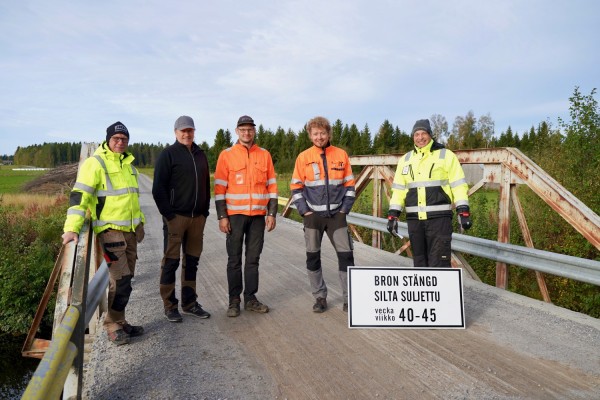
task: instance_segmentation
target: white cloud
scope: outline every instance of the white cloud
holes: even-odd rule
[[[374,132],[386,118],[402,129],[410,129],[415,119],[437,113],[451,121],[473,109],[476,115],[491,114],[499,131],[515,125],[527,127],[568,112],[568,98],[576,85],[586,94],[597,85],[599,56],[594,50],[600,30],[595,20],[600,4],[592,0],[519,2],[511,1],[490,3],[467,0],[449,2],[419,1],[299,1],[242,3],[231,0],[210,3],[189,1],[166,3],[158,1],[84,3],[28,1],[0,6],[0,118],[1,154],[14,152],[17,146],[89,135],[94,141],[102,138],[105,127],[119,118],[148,142],[171,140],[172,122],[183,113],[197,119],[199,141],[213,142],[217,128],[233,129],[239,115],[248,113],[269,128],[301,129],[307,119],[318,114],[363,127],[366,122]],[[77,127],[63,131],[60,126]]]

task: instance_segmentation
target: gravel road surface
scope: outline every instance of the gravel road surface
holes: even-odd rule
[[[184,323],[170,323],[165,319],[158,289],[160,262],[162,255],[162,222],[151,196],[149,178],[141,178],[141,202],[147,217],[146,237],[139,249],[139,260],[131,300],[127,310],[130,323],[143,325],[147,333],[128,344],[117,347],[108,342],[104,333],[100,333],[92,346],[91,358],[86,367],[84,397],[90,399],[580,399],[600,399],[600,324],[599,320],[466,279],[464,285],[466,329],[348,329],[347,314],[341,311],[342,302],[335,254],[326,237],[322,253],[325,279],[329,287],[329,310],[321,315],[312,312],[313,301],[306,275],[302,225],[279,217],[276,230],[266,234],[266,242],[261,261],[259,299],[272,308],[268,314],[243,313],[237,318],[228,318],[225,240],[212,211],[206,226],[204,247],[198,274],[199,302],[213,315],[204,321],[184,314]],[[410,260],[356,242],[355,250],[356,264],[367,266],[411,266]]]

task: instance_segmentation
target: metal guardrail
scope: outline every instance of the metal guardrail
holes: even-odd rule
[[[600,262],[527,247],[484,239],[457,233],[452,234],[452,250],[477,256],[496,261],[518,266],[537,271],[567,278],[600,286]],[[387,219],[356,213],[349,213],[347,221],[352,224],[380,231],[387,232]],[[398,227],[398,233],[403,236],[408,237],[407,223],[399,222]]]
[[[67,251],[61,253],[57,261],[58,265],[66,264],[62,272],[55,310],[55,324],[52,339],[21,399],[58,399],[62,396],[66,399],[81,399],[83,383],[83,356],[85,331],[93,317],[96,310],[105,298],[109,280],[108,266],[104,260],[96,271],[97,264],[95,253],[97,239],[91,227],[88,217],[82,227],[77,244],[69,243],[65,245]],[[96,146],[86,143],[82,146],[81,161],[90,156]],[[65,253],[75,257],[65,258]],[[90,272],[93,272],[93,277],[89,281]]]
[[[34,400],[59,399],[76,356],[80,353],[75,343],[82,338],[77,338],[78,332],[77,326],[81,324],[79,320],[81,312],[79,305],[70,305],[67,309],[63,318],[53,334],[52,340],[24,393],[21,399]],[[88,284],[85,308],[85,316],[83,322],[84,327],[88,326],[105,294],[109,283],[109,276],[107,264],[104,260]],[[89,269],[89,264],[85,267]]]
[[[572,279],[600,286],[600,262],[532,248],[494,241],[457,233],[453,233],[451,245],[452,250],[484,258],[541,272]],[[387,219],[368,215],[350,212],[347,217],[347,223],[387,233]],[[407,223],[398,221],[398,232],[401,236],[409,237]],[[287,205],[288,198],[279,197],[279,205]],[[296,209],[295,205],[291,204],[290,208]]]
[[[32,400],[43,399],[59,399],[70,368],[77,354],[77,347],[71,340],[74,331],[79,319],[80,311],[76,306],[69,306],[62,321],[54,333],[52,341],[39,364],[24,393],[22,399]]]

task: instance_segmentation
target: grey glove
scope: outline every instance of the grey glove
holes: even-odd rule
[[[397,235],[398,225],[398,218],[392,215],[388,216],[387,228],[388,232],[395,236],[399,236]]]

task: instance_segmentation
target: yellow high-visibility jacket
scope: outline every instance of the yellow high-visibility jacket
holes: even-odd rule
[[[452,208],[463,205],[468,207],[468,187],[463,170],[455,154],[432,139],[425,147],[408,152],[398,163],[392,187],[392,196],[390,200],[390,207],[388,215],[398,216],[400,212],[405,211],[407,219],[417,219],[422,220],[445,216],[452,216]]]
[[[71,192],[70,199],[70,204],[63,230],[79,233],[85,218],[86,210],[90,210],[94,232],[97,234],[109,228],[133,233],[138,225],[145,222],[145,217],[141,210],[139,202],[138,171],[131,164],[134,159],[132,154],[126,152],[122,154],[112,152],[105,141],[95,152],[93,156],[86,159],[80,167],[76,182]]]

